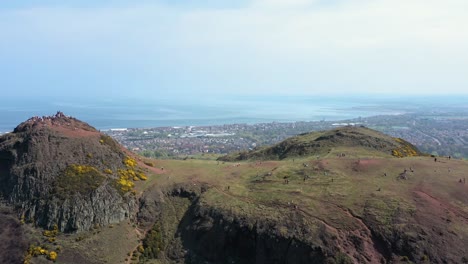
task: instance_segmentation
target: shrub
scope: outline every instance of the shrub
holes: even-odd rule
[[[137,164],[137,162],[133,159],[130,157],[126,157],[123,162],[125,165],[126,166],[129,168],[134,168]]]
[[[101,135],[99,142],[103,145],[105,145],[109,146],[112,150],[116,152],[120,152],[121,150],[119,144],[113,140],[110,136],[106,135]]]
[[[48,259],[52,261],[56,261],[57,257],[58,254],[54,251],[50,251],[47,256]]]
[[[144,249],[143,256],[147,258],[158,258],[160,252],[164,247],[164,245],[161,230],[159,223],[156,223],[153,227],[151,231],[149,231],[147,235],[143,241],[143,247]]]
[[[120,191],[124,193],[133,190],[134,184],[132,180],[134,176],[132,173],[133,171],[119,169],[117,173],[118,173],[119,177],[117,180],[117,186]]]
[[[45,230],[43,233],[43,235],[50,238],[54,238],[58,233],[59,232],[58,227],[56,224],[54,225],[52,230]]]
[[[144,253],[144,249],[143,245],[139,245],[137,249],[140,253]]]
[[[417,156],[420,154],[419,153],[415,147],[411,144],[408,142],[407,142],[400,138],[394,138],[395,141],[400,144],[400,145],[401,146],[396,149],[392,150],[392,155],[399,158],[406,157]]]
[[[143,173],[142,172],[138,173],[139,180],[140,179],[145,181],[146,179],[147,181],[147,176]]]

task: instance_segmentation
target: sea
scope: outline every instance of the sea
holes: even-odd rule
[[[117,128],[141,128],[183,126],[199,126],[233,124],[247,124],[277,122],[316,121],[334,121],[381,115],[398,115],[439,107],[457,106],[466,107],[467,97],[452,96],[441,100],[440,96],[432,97],[364,96],[360,95],[352,96],[307,96],[228,96],[189,98],[142,98],[138,99],[118,98],[97,99],[93,98],[0,98],[0,133],[12,131],[18,124],[33,116],[52,115],[59,111],[84,121],[101,130],[105,130]]]

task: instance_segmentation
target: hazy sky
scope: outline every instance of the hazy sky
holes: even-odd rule
[[[155,97],[170,94],[198,95],[203,94],[288,94],[292,95],[330,93],[417,93],[468,93],[468,0],[235,0],[231,1],[209,0],[118,1],[2,0],[0,6],[0,91],[3,96],[36,95],[77,95]]]

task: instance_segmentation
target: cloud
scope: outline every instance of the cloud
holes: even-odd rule
[[[468,77],[461,71],[468,67],[468,54],[464,51],[468,45],[468,18],[464,12],[468,7],[468,2],[459,0],[378,0],[334,1],[312,0],[254,0],[242,6],[207,8],[188,8],[168,3],[145,3],[117,6],[99,6],[80,8],[50,6],[0,10],[0,55],[9,58],[8,62],[26,66],[19,58],[27,56],[31,63],[46,62],[60,74],[60,69],[70,67],[75,71],[82,65],[98,70],[110,69],[103,78],[115,78],[116,73],[124,84],[137,86],[144,92],[155,88],[190,90],[260,93],[267,92],[315,93],[320,91],[343,92],[347,91],[368,92],[407,92],[411,90],[418,92],[464,92],[468,83]],[[85,74],[91,84],[95,75]]]

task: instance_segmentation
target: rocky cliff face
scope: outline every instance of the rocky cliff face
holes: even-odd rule
[[[352,263],[352,259],[339,251],[336,239],[325,225],[313,226],[304,218],[298,214],[288,215],[283,219],[261,219],[245,215],[241,215],[208,205],[203,202],[203,191],[210,189],[202,184],[195,186],[187,184],[172,187],[165,190],[149,190],[141,197],[140,202],[141,207],[138,216],[139,220],[144,228],[150,229],[143,241],[145,249],[144,255],[148,258],[158,258],[163,263]]]
[[[11,133],[0,137],[0,193],[9,204],[14,205],[26,222],[34,222],[39,226],[47,228],[57,225],[61,231],[65,232],[87,230],[95,225],[105,225],[121,221],[132,216],[136,207],[136,199],[128,192],[126,193],[119,189],[117,170],[126,168],[124,162],[126,156],[118,144],[89,125],[74,118],[68,117],[59,112],[55,116],[45,117],[34,117],[21,124]]]
[[[205,195],[211,191],[210,187],[202,184],[181,184],[163,189],[152,189],[145,192],[140,199],[140,209],[138,216],[142,228],[148,231],[143,242],[144,249],[143,258],[157,258],[160,263],[320,263],[406,263],[412,261],[416,263],[468,263],[464,247],[466,239],[450,230],[451,221],[442,221],[432,214],[434,208],[424,207],[413,216],[403,210],[399,210],[393,214],[391,219],[392,225],[384,225],[377,220],[383,216],[371,210],[366,205],[363,217],[357,216],[345,208],[338,208],[342,214],[347,215],[350,225],[346,228],[337,228],[313,215],[305,214],[300,208],[283,212],[281,217],[259,217],[254,214],[247,214],[211,205],[205,201]]]

